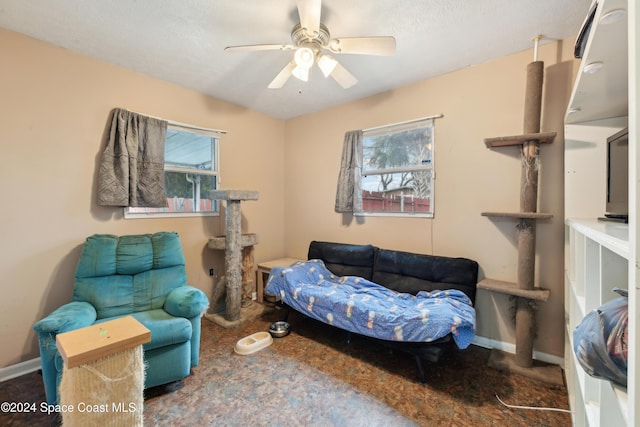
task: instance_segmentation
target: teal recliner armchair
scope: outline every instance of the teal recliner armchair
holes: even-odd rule
[[[56,335],[130,314],[151,331],[151,341],[143,346],[146,369],[145,388],[177,381],[189,375],[191,367],[198,366],[200,341],[201,315],[210,303],[201,290],[187,285],[185,261],[179,236],[174,231],[151,234],[122,236],[106,235],[94,235],[87,238],[77,266],[72,300],[35,324],[33,329],[38,333],[43,379],[48,404],[58,404],[58,388],[61,379],[63,362],[56,346]]]

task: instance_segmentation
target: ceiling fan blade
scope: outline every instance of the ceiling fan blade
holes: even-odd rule
[[[396,42],[394,37],[390,36],[381,36],[379,37],[360,37],[333,39],[329,42],[328,48],[334,53],[349,54],[359,54],[376,55],[389,56],[394,54],[396,49]]]
[[[339,63],[336,64],[331,74],[332,77],[345,89],[349,88],[355,85],[358,81],[356,77],[351,74],[348,70]]]
[[[297,0],[297,5],[301,27],[306,30],[307,34],[311,37],[315,37],[319,34],[321,14],[321,0]]]
[[[280,50],[291,50],[295,49],[295,46],[286,44],[260,44],[256,45],[248,45],[232,46],[224,48],[225,52],[230,52],[255,51]]]
[[[277,89],[282,87],[288,80],[292,74],[292,72],[296,65],[295,61],[292,61],[286,65],[280,72],[272,81],[268,86],[268,88],[273,89]]]

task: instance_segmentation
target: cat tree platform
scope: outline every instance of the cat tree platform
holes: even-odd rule
[[[217,236],[209,239],[208,244],[208,248],[216,250],[225,250],[227,245],[226,240],[227,242],[226,236]],[[253,246],[259,242],[257,234],[253,233],[241,234],[241,240],[240,244],[242,248]]]

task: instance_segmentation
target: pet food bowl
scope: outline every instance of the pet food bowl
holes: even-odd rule
[[[283,321],[279,321],[270,325],[269,330],[270,333],[273,337],[278,338],[283,337],[289,334],[290,330],[290,326],[289,323]]]
[[[234,349],[236,353],[243,355],[251,354],[260,350],[268,346],[273,342],[273,338],[269,334],[265,332],[257,332],[238,341]]]

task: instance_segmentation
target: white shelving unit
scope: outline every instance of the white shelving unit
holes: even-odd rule
[[[565,373],[574,426],[640,426],[640,398],[637,367],[640,360],[639,355],[639,281],[640,276],[637,258],[640,241],[638,233],[637,180],[639,173],[637,144],[638,46],[638,29],[640,25],[640,12],[634,0],[598,0],[594,19],[576,80],[565,120],[565,320]],[[627,289],[629,293],[628,380],[626,389],[608,381],[592,377],[583,370],[573,351],[573,331],[586,314],[608,301],[619,297],[612,289],[616,287]],[[605,212],[606,176],[606,139],[621,129],[629,126],[629,224],[599,221]],[[621,21],[608,23],[602,18],[610,12],[621,9],[628,12]],[[598,73],[584,73],[585,67],[599,61],[603,67]]]
[[[572,332],[586,314],[608,301],[620,297],[612,290],[617,287],[627,289],[629,249],[628,226],[624,224],[601,222],[596,219],[587,219],[583,220],[567,219],[569,242],[568,246],[571,259],[568,264],[565,303],[567,316],[566,359],[565,371],[575,425],[602,426],[621,426],[628,425],[628,399],[626,390],[604,380],[593,378],[584,372],[574,356]]]

